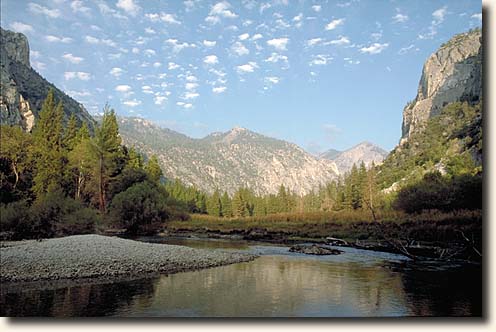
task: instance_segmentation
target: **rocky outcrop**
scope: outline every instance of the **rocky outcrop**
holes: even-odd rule
[[[53,88],[55,99],[63,102],[65,115],[64,120],[67,121],[71,114],[75,114],[79,123],[86,122],[91,130],[93,127],[94,121],[90,115],[82,105],[67,95],[45,79],[30,66],[29,57],[29,46],[27,38],[22,34],[9,31],[0,28],[0,82],[1,86],[0,101],[0,120],[1,124],[17,125],[22,127],[25,131],[30,131],[39,115],[44,100],[49,90]]]
[[[338,177],[338,171],[334,162],[322,159],[318,159],[294,144],[255,133],[247,129],[238,127],[224,133],[214,133],[202,139],[194,139],[167,129],[161,128],[146,120],[135,118],[120,118],[119,126],[124,143],[129,146],[134,146],[147,155],[156,154],[166,177],[181,179],[186,185],[193,185],[208,192],[212,192],[216,189],[232,194],[241,187],[251,188],[256,194],[276,193],[281,184],[290,190],[298,194],[304,194]]]
[[[458,101],[467,101],[472,104],[480,101],[482,97],[482,31],[478,29],[455,36],[429,57],[424,66],[416,98],[406,106],[403,112],[402,137],[399,145],[405,144],[414,132],[423,129],[427,120],[434,115],[439,114],[440,110],[447,104]]]
[[[314,244],[312,245],[297,245],[290,247],[289,251],[292,252],[307,254],[312,255],[338,255],[342,253],[342,251],[336,249],[323,247]]]
[[[387,155],[388,152],[376,145],[369,142],[363,142],[347,150],[340,152],[332,149],[321,154],[320,158],[328,159],[336,163],[339,173],[343,174],[351,170],[354,164],[359,166],[363,161],[366,167],[370,167],[373,163],[376,165],[380,165]]]

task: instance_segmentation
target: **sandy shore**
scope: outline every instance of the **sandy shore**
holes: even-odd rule
[[[40,241],[33,241],[3,242],[0,251],[0,282],[23,282],[57,280],[61,279],[138,277],[155,273],[172,273],[206,268],[254,260],[256,256],[247,254],[226,252],[215,250],[196,249],[175,245],[155,244],[98,235],[81,235]]]

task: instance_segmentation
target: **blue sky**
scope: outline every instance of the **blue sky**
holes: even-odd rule
[[[332,0],[212,1],[203,0],[169,1],[120,0],[107,1],[35,0],[31,1],[1,0],[1,24],[3,28],[25,33],[30,41],[32,66],[47,79],[85,105],[90,113],[99,113],[107,101],[120,115],[142,117],[194,137],[202,137],[211,132],[228,130],[237,125],[265,134],[293,142],[314,153],[332,148],[346,149],[366,139],[390,150],[397,144],[401,133],[402,110],[405,104],[415,96],[423,64],[428,56],[453,35],[482,25],[481,1],[412,1]]]

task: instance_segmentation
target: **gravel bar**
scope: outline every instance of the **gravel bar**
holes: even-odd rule
[[[130,278],[160,273],[168,274],[177,272],[195,270],[241,262],[251,261],[258,256],[248,254],[215,250],[195,249],[183,246],[149,243],[97,235],[80,235],[39,241],[34,240],[13,242],[2,242],[0,250],[0,260],[1,282],[23,282],[89,278],[111,278],[126,277]]]

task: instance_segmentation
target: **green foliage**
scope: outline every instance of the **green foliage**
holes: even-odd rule
[[[156,155],[152,155],[148,161],[145,167],[145,170],[151,180],[157,183],[159,183],[163,175],[163,174],[162,170],[160,166]]]
[[[21,200],[6,205],[4,204],[0,205],[0,234],[3,234],[0,238],[8,240],[18,240],[32,238],[34,234],[33,223],[32,225],[28,202],[25,200]]]
[[[32,148],[33,142],[30,134],[23,132],[21,128],[2,125],[0,129],[1,138],[0,151],[0,202],[5,203],[24,198],[28,198],[31,185],[32,171],[32,163],[29,157],[29,153]]]
[[[444,177],[438,172],[434,172],[426,174],[421,182],[403,188],[398,194],[394,206],[408,213],[418,212],[435,209],[439,210],[448,211],[463,209],[471,210],[478,209],[482,209],[482,177],[469,175],[468,174],[457,176],[452,178]]]
[[[156,232],[169,217],[171,214],[166,204],[167,196],[167,192],[156,185],[147,181],[133,185],[125,191],[118,194],[114,197],[109,208],[109,214],[116,224],[121,224],[129,234],[146,234]]]
[[[63,115],[63,107],[60,101],[56,107],[53,95],[53,90],[50,90],[39,114],[40,117],[36,123],[33,132],[33,139],[34,143],[33,150],[33,159],[35,163],[36,172],[34,178],[34,183],[33,190],[36,195],[39,196],[51,191],[57,190],[62,187],[64,172],[64,155],[62,143],[63,135],[62,125]]]

